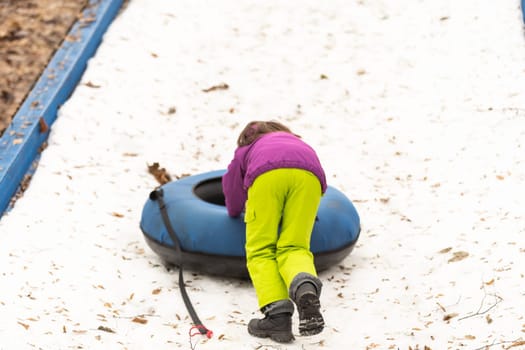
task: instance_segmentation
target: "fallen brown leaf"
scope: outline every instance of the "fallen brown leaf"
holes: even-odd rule
[[[225,90],[229,88],[228,84],[224,83],[220,83],[222,84],[215,85],[209,88],[205,89],[202,90],[202,91],[207,93],[210,92],[217,90]]]
[[[104,326],[99,326],[97,329],[101,331],[107,332],[110,333],[115,333],[115,331],[108,327]]]
[[[525,345],[525,341],[517,341],[513,343],[507,347],[505,348],[508,349],[519,346]]]
[[[135,317],[132,319],[132,323],[133,322],[141,324],[145,324],[149,321],[147,319],[140,317]]]
[[[39,129],[40,133],[44,133],[48,131],[49,129],[49,128],[44,118],[42,117],[40,117],[39,120]]]
[[[469,255],[469,253],[464,251],[458,251],[453,253],[453,257],[448,260],[449,264],[451,262],[455,262],[460,261],[468,257]]]
[[[156,162],[151,165],[148,165],[148,169],[149,173],[153,175],[158,182],[162,185],[166,184],[172,180],[170,175],[167,172],[165,168],[161,168],[158,162]]]
[[[98,85],[97,85],[91,82],[91,81],[87,81],[89,82],[85,83],[85,86],[92,88],[99,88],[102,86]]]
[[[459,315],[456,313],[449,313],[451,314],[446,314],[443,318],[444,321],[448,321],[453,318]]]
[[[23,323],[19,321],[17,323],[26,329],[26,330],[29,329],[30,326],[27,324]]]

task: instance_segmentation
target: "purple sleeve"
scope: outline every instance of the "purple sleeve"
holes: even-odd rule
[[[227,171],[222,178],[222,182],[223,192],[225,196],[225,202],[229,217],[236,217],[240,215],[244,209],[247,196],[246,192],[243,188],[243,176],[239,160],[235,157],[228,167]]]

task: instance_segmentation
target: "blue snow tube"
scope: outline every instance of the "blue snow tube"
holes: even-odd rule
[[[163,221],[158,202],[148,198],[143,208],[140,227],[150,248],[168,265],[183,266],[192,270],[216,275],[236,277],[248,277],[245,254],[245,225],[242,216],[238,218],[229,217],[225,206],[221,180],[225,170],[218,170],[180,179],[161,186],[169,220],[180,244],[181,252],[178,252]],[[346,196],[335,188],[329,186],[321,201],[311,239],[311,248],[317,270],[322,271],[342,261],[354,248],[360,233],[360,218],[354,206]]]

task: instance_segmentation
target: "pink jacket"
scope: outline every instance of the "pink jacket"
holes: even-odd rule
[[[325,173],[315,152],[311,147],[299,138],[287,132],[272,132],[263,135],[251,144],[237,148],[233,159],[229,165],[227,171],[222,178],[222,185],[227,209],[230,216],[235,217],[242,213],[247,197],[247,191],[257,176],[270,170],[281,168],[296,168],[308,170],[318,177],[324,194],[327,186]]]

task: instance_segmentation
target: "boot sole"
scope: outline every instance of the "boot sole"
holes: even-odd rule
[[[300,297],[297,304],[298,308],[299,318],[299,331],[302,336],[308,336],[317,334],[321,333],[324,328],[324,320],[320,312],[320,304],[319,299],[317,295],[313,293],[306,293]]]
[[[272,331],[274,332],[259,331],[261,332],[254,331],[249,328],[248,327],[248,332],[253,336],[261,338],[269,338],[274,341],[281,343],[289,343],[296,339],[295,338],[292,333],[286,332],[278,332]]]

